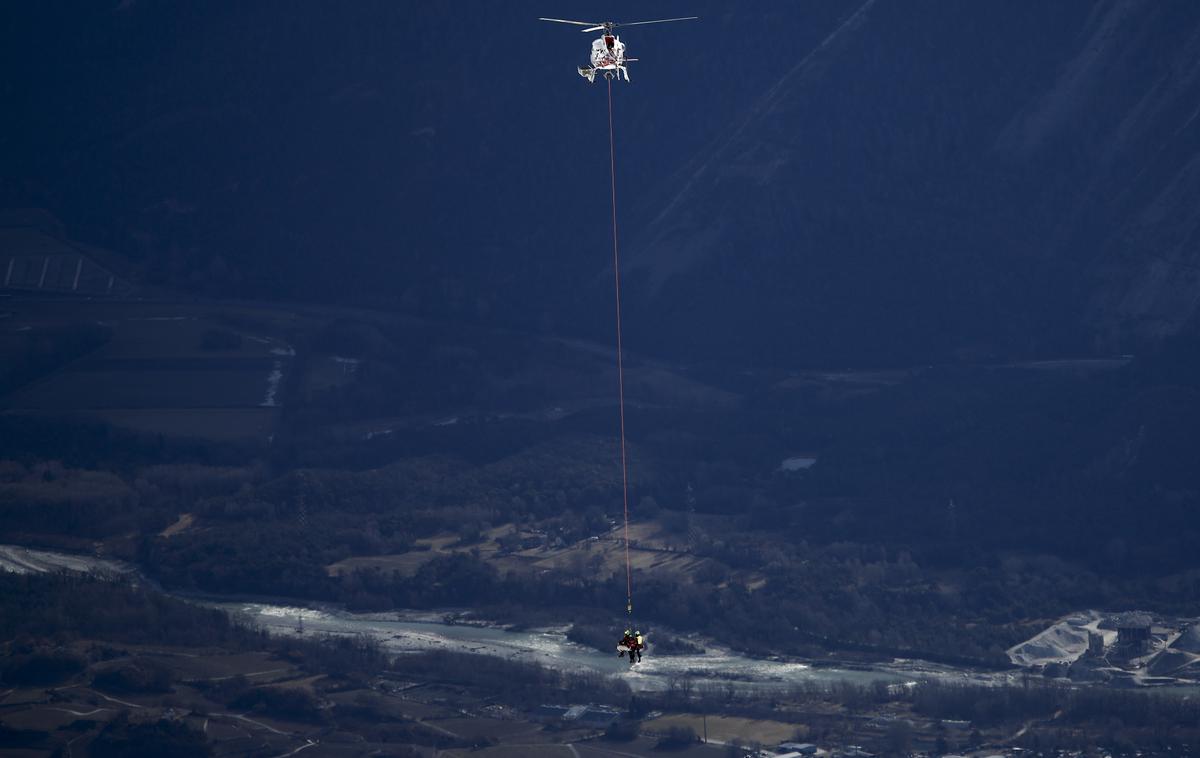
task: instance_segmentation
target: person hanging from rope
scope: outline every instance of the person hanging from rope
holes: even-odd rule
[[[641,662],[642,656],[642,652],[645,648],[645,639],[640,631],[631,632],[631,630],[626,629],[622,638],[617,646],[618,653],[618,657],[624,657],[628,654],[630,665]]]
[[[626,629],[623,636],[617,645],[618,657],[625,657],[628,653],[629,661],[631,666],[638,660],[638,639],[631,630]]]

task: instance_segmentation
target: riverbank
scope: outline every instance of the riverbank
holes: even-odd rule
[[[518,629],[470,616],[467,609],[409,610],[358,614],[327,606],[298,605],[274,600],[180,595],[176,597],[223,610],[250,625],[276,635],[300,636],[318,634],[371,637],[391,654],[416,654],[438,650],[488,655],[507,659],[526,660],[570,671],[586,671],[623,677],[634,691],[662,691],[681,678],[688,678],[698,685],[731,686],[737,690],[777,690],[800,686],[827,686],[838,681],[862,685],[877,681],[898,685],[921,677],[919,668],[905,665],[898,670],[857,665],[847,668],[794,660],[751,658],[706,640],[704,653],[691,655],[654,655],[652,632],[649,636],[650,654],[632,669],[621,659],[567,640],[565,626]],[[96,557],[0,544],[0,569],[22,572],[70,571],[142,577],[135,565]],[[967,672],[946,672],[967,678]]]
[[[197,593],[168,593],[181,599],[222,610],[252,626],[276,635],[366,635],[394,655],[417,654],[433,651],[463,652],[538,663],[569,671],[621,676],[634,691],[663,691],[680,679],[689,679],[697,686],[717,686],[744,692],[780,691],[798,687],[828,687],[840,682],[862,685],[876,682],[897,685],[927,681],[994,686],[1018,681],[1023,671],[989,671],[912,659],[897,659],[876,664],[850,660],[799,660],[777,656],[754,658],[710,640],[701,640],[705,652],[685,655],[654,654],[654,632],[649,630],[649,654],[633,669],[615,656],[568,640],[568,625],[543,625],[525,628],[481,618],[464,608],[353,613],[342,608],[316,604],[301,605],[290,599],[255,596],[219,596]],[[18,573],[68,571],[128,577],[155,586],[136,566],[113,559],[12,545],[0,545],[0,569]]]
[[[665,691],[677,680],[688,678],[697,686],[724,686],[739,691],[785,690],[793,687],[828,686],[839,681],[862,685],[878,681],[898,685],[913,680],[913,671],[892,671],[880,668],[858,669],[826,667],[798,661],[753,659],[707,641],[705,653],[690,655],[653,655],[653,635],[648,636],[649,650],[643,661],[632,668],[621,659],[568,640],[564,628],[517,630],[491,625],[451,623],[432,618],[436,614],[356,614],[341,610],[249,603],[216,603],[218,607],[256,627],[277,635],[329,634],[350,636],[367,635],[393,654],[416,654],[432,651],[464,652],[534,662],[566,671],[619,675],[634,691]]]

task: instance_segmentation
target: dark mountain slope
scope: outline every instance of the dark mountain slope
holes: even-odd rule
[[[1200,208],[1195,162],[1200,132],[1194,104],[1200,101],[1200,8],[1191,3],[905,3],[869,0],[763,95],[743,123],[693,161],[676,181],[680,193],[664,202],[630,262],[631,286],[647,294],[645,318],[659,312],[671,340],[698,351],[701,340],[740,355],[776,355],[782,360],[898,362],[961,356],[1086,351],[1098,337],[1107,346],[1176,332],[1195,308],[1196,254],[1191,239]]]
[[[570,27],[537,22],[539,15],[591,18],[597,9],[590,3],[467,4],[366,2],[336,7],[316,0],[213,3],[187,7],[146,0],[132,3],[35,3],[10,13],[4,47],[15,62],[1,87],[15,118],[1,143],[0,205],[48,207],[81,239],[99,241],[132,257],[147,281],[214,295],[332,299],[525,326],[555,325],[560,331],[611,330],[608,288],[587,289],[609,263],[607,118],[603,83],[589,87],[573,71],[585,58],[592,37]],[[702,15],[701,22],[641,28],[624,36],[640,63],[633,70],[634,84],[616,89],[622,203],[641,197],[725,128],[803,47],[813,44],[838,18],[849,0],[819,0],[798,8],[736,10],[711,0],[656,4],[653,15]],[[615,19],[644,18],[646,7],[620,1],[603,9]]]
[[[702,22],[630,30],[624,37],[639,58],[633,84],[617,89],[618,174],[633,351],[767,364],[902,363],[948,358],[1127,350],[1180,329],[1196,308],[1197,262],[1200,6],[1187,2],[960,3],[839,0],[735,8],[709,0],[656,5],[652,15],[700,14]],[[215,295],[335,300],[608,339],[611,335],[605,91],[585,85],[571,70],[585,55],[588,36],[533,19],[551,11],[531,4],[452,8],[443,4],[255,2],[189,6],[146,0],[132,3],[36,3],[12,11],[3,45],[13,73],[0,84],[13,118],[0,141],[0,205],[46,207],[63,220],[72,236],[120,251],[133,260],[141,282]],[[593,5],[555,3],[553,15],[590,17]],[[637,4],[617,3],[605,11],[618,20],[647,13]]]

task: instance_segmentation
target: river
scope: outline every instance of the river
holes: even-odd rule
[[[792,660],[752,658],[706,640],[703,655],[654,655],[654,629],[646,629],[648,647],[642,662],[631,668],[623,659],[567,640],[564,627],[518,631],[484,623],[447,623],[447,611],[357,614],[330,607],[319,608],[210,598],[203,604],[222,609],[252,625],[277,635],[316,634],[365,635],[379,642],[387,651],[397,654],[416,654],[433,650],[459,651],[533,662],[566,671],[579,672],[589,671],[619,676],[635,691],[666,690],[673,682],[687,676],[697,688],[709,685],[731,686],[738,691],[784,690],[803,685],[827,686],[838,681],[863,685],[878,681],[897,685],[931,679],[992,684],[1008,680],[1011,674],[974,672],[917,661],[900,661],[868,667],[827,666]],[[119,561],[0,544],[0,570],[24,573],[62,570],[95,572],[140,577],[136,568]]]
[[[620,676],[636,691],[664,690],[675,680],[686,677],[696,686],[729,685],[738,690],[784,689],[806,683],[824,685],[839,681],[865,685],[878,680],[896,685],[932,675],[943,676],[950,672],[906,671],[901,666],[866,669],[815,666],[804,662],[750,658],[705,640],[703,654],[681,655],[653,655],[653,634],[647,629],[647,651],[642,661],[632,668],[613,651],[611,655],[567,640],[564,628],[515,630],[479,623],[446,623],[436,614],[410,613],[356,614],[334,609],[319,609],[248,602],[221,602],[213,605],[277,635],[312,634],[366,635],[380,642],[390,653],[413,654],[433,650],[465,652],[533,662],[565,671],[587,671]]]

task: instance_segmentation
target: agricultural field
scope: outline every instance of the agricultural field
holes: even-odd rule
[[[698,735],[703,735],[707,731],[709,741],[723,743],[739,742],[745,744],[756,742],[763,744],[772,745],[794,739],[802,726],[778,721],[714,715],[705,718],[696,714],[669,714],[646,722],[643,728],[643,732],[664,733],[673,727],[681,727],[690,729]]]
[[[659,758],[664,755],[683,758],[724,758],[730,754],[725,746],[713,744],[707,745],[697,743],[690,746],[665,749],[657,746],[657,738],[639,737],[629,741],[609,741],[601,739],[590,739],[563,744],[545,743],[528,743],[502,744],[484,748],[452,749],[440,751],[443,758]]]
[[[496,539],[511,532],[509,525],[494,528],[481,535],[481,541],[463,545],[458,535],[442,534],[413,541],[417,549],[402,554],[351,557],[327,566],[326,571],[332,576],[342,576],[360,569],[376,569],[387,575],[396,574],[402,577],[411,577],[425,564],[438,557],[456,554],[474,554],[496,566],[500,570],[528,570],[531,564],[529,560],[510,554],[501,555],[502,550]]]
[[[631,523],[629,527],[630,548],[629,557],[633,569],[664,574],[678,580],[686,579],[705,561],[688,553],[685,547],[662,538],[659,524],[653,522]],[[595,567],[600,573],[623,571],[625,566],[624,533],[620,526],[606,534],[596,536],[559,549],[522,551],[519,555],[532,559],[535,570],[558,569],[583,565]]]
[[[550,571],[562,571],[602,575],[624,572],[625,552],[623,528],[618,526],[607,532],[560,546],[548,546],[544,544],[516,551],[506,550],[500,541],[514,538],[545,543],[544,535],[520,530],[512,525],[503,525],[484,532],[479,541],[463,544],[457,535],[447,534],[414,540],[417,549],[401,554],[351,557],[327,566],[326,571],[332,576],[344,576],[361,569],[377,570],[386,575],[412,576],[425,564],[437,557],[455,554],[471,554],[491,564],[502,575],[510,571],[535,574]],[[630,562],[633,570],[678,581],[690,582],[696,571],[713,561],[692,554],[684,541],[663,537],[661,524],[652,521],[630,523]],[[744,573],[744,582],[752,587],[762,578]]]
[[[271,685],[299,677],[302,672],[295,665],[276,660],[266,653],[226,653],[184,648],[154,648],[130,646],[115,652],[114,658],[98,664],[59,686],[0,691],[0,726],[25,743],[30,755],[49,755],[57,746],[70,745],[75,754],[86,755],[86,748],[117,718],[134,725],[178,724],[190,727],[212,745],[215,755],[233,755],[249,749],[286,752],[304,743],[315,728],[263,714],[230,711],[206,695],[213,686],[236,679],[258,685]],[[97,678],[128,664],[155,670],[172,682],[167,697],[161,692],[129,692],[97,684]],[[81,657],[97,642],[80,640],[74,647]]]
[[[90,409],[78,412],[78,416],[103,422],[116,427],[152,435],[177,436],[196,438],[218,442],[266,441],[275,429],[280,413],[279,408],[142,408]]]
[[[297,318],[285,312],[266,309],[232,308],[215,311],[210,305],[57,301],[12,301],[10,315],[0,326],[0,356],[31,363],[29,371],[13,378],[0,403],[5,412],[39,416],[77,416],[147,433],[224,441],[247,439],[265,442],[275,428],[295,354],[286,337]],[[81,343],[77,349],[58,348]]]
[[[629,758],[633,756],[640,758],[659,758],[665,755],[687,758],[726,758],[731,755],[728,747],[723,745],[697,743],[684,747],[673,747],[666,749],[658,747],[658,739],[653,737],[640,737],[631,742],[614,742],[594,741],[574,745],[579,758]],[[733,753],[741,758],[742,753]]]
[[[0,330],[0,413],[79,417],[149,434],[223,442],[250,441],[266,445],[279,429],[283,407],[304,413],[305,430],[338,439],[396,441],[407,431],[445,429],[446,435],[471,435],[461,427],[526,422],[550,424],[611,406],[611,356],[606,347],[577,342],[545,341],[421,321],[397,315],[316,306],[293,310],[269,304],[6,298]],[[628,377],[631,402],[655,405],[733,407],[737,398],[652,362],[632,360]],[[522,358],[536,350],[535,371]],[[440,336],[441,347],[430,348],[431,332]]]
[[[228,652],[175,646],[113,645],[93,640],[79,640],[68,651],[82,659],[99,644],[107,647],[107,657],[55,686],[0,688],[0,730],[9,748],[23,747],[25,751],[6,755],[46,756],[67,745],[78,755],[87,755],[90,744],[119,729],[129,727],[168,731],[178,728],[203,737],[215,757],[251,754],[286,755],[298,750],[317,756],[366,756],[397,745],[409,745],[420,754],[434,755],[434,749],[420,746],[442,744],[440,755],[572,755],[569,741],[595,739],[596,730],[554,729],[526,720],[520,711],[485,705],[460,688],[430,682],[412,682],[397,691],[387,679],[352,687],[269,652]],[[112,671],[153,671],[164,685],[117,685]],[[593,755],[617,755],[597,748]]]

